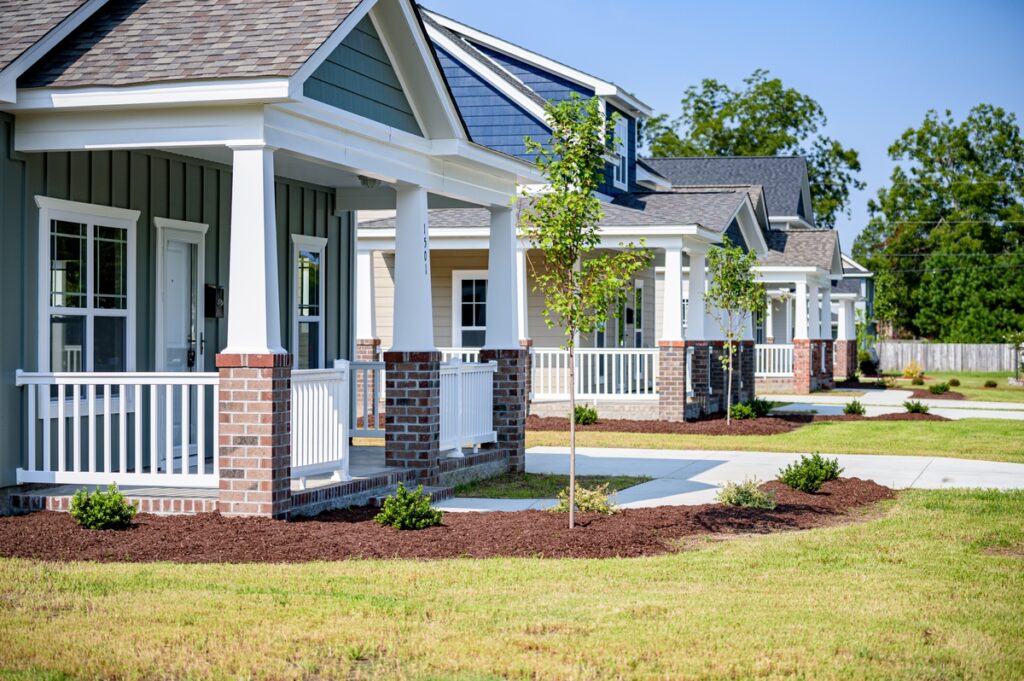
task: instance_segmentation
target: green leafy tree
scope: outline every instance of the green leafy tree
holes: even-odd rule
[[[575,343],[580,333],[593,333],[607,318],[609,310],[631,282],[634,274],[650,264],[651,253],[633,244],[620,244],[622,250],[597,252],[600,241],[599,223],[603,214],[596,192],[605,169],[607,151],[614,138],[614,118],[608,119],[602,114],[597,97],[586,101],[574,96],[571,100],[547,104],[546,113],[552,136],[546,145],[526,137],[527,150],[536,155],[536,166],[547,181],[546,190],[538,194],[524,193],[524,208],[520,216],[520,227],[533,247],[544,253],[546,268],[532,274],[536,289],[545,295],[546,307],[543,314],[549,328],[559,327],[564,331],[569,358],[570,416],[570,446],[569,527],[574,527],[575,520]]]
[[[828,124],[820,103],[792,88],[785,87],[779,78],[770,78],[768,71],[759,69],[743,81],[745,86],[737,91],[714,79],[704,79],[700,87],[690,86],[681,100],[682,110],[678,117],[670,120],[665,113],[655,117],[645,126],[645,139],[652,157],[713,156],[797,155],[806,157],[816,222],[820,226],[834,228],[838,215],[849,214],[850,189],[861,189],[866,185],[855,176],[861,169],[858,152],[819,132]]]
[[[896,163],[889,182],[868,205],[871,220],[855,241],[853,253],[875,272],[875,316],[895,335],[927,338],[948,342],[1001,342],[1006,334],[1024,327],[1024,144],[1014,115],[991,105],[974,106],[966,118],[958,122],[948,110],[942,115],[930,110],[919,127],[907,129],[889,148],[889,155]]]
[[[766,292],[764,286],[755,279],[754,270],[757,264],[756,254],[752,251],[745,251],[737,245],[733,245],[726,235],[721,246],[708,250],[707,262],[710,278],[708,289],[705,295],[705,303],[708,313],[716,320],[726,340],[727,351],[722,357],[722,364],[727,373],[727,424],[731,425],[733,399],[732,394],[734,356],[736,343],[743,338],[748,322],[766,309]]]

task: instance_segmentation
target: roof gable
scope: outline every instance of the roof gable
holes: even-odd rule
[[[759,259],[761,266],[804,267],[814,267],[839,276],[843,273],[838,235],[834,230],[822,229],[787,230],[786,231],[774,230],[767,233],[769,252]]]

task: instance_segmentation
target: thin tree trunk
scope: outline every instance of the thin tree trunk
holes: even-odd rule
[[[576,403],[575,380],[574,343],[569,343],[569,380],[570,412],[569,416],[570,422],[569,497],[569,528],[573,530],[575,522],[575,494],[576,478],[575,469],[576,447],[576,432],[575,409]]]
[[[728,361],[727,394],[727,427],[731,425],[732,388],[733,368],[733,348],[731,340],[727,340],[728,348]]]

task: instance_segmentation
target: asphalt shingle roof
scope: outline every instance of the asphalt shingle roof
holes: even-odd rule
[[[0,0],[0,70],[6,68],[25,51],[41,39],[77,9],[84,4],[84,0]]]
[[[359,4],[359,0],[113,0],[94,15],[19,80],[19,87],[115,86],[159,82],[226,78],[287,77],[296,71]]]
[[[822,229],[793,229],[786,231],[773,230],[766,233],[766,239],[768,243],[768,253],[759,259],[761,266],[814,266],[830,271],[839,248],[838,234],[834,230]]]
[[[770,215],[796,215],[809,213],[809,205],[801,214],[801,202],[803,183],[807,175],[806,160],[802,157],[793,156],[789,157],[712,157],[654,158],[643,160],[676,186],[699,185],[750,185],[759,184],[763,186]]]

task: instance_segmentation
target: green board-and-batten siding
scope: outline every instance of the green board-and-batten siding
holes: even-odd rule
[[[310,98],[422,137],[422,132],[386,50],[368,15],[358,23],[339,45],[303,84],[304,94]]]
[[[24,446],[24,398],[14,385],[15,369],[37,370],[37,312],[38,212],[33,197],[40,196],[139,210],[136,252],[136,371],[151,371],[155,368],[156,272],[157,244],[154,217],[207,223],[205,282],[228,287],[231,189],[230,167],[158,152],[111,151],[35,154],[12,158],[10,152],[11,119],[0,118],[4,135],[0,166],[0,233],[4,246],[0,251],[1,313],[6,324],[0,334],[0,443],[0,486],[14,484],[14,473]],[[350,358],[354,323],[351,290],[354,241],[351,214],[336,216],[333,190],[279,177],[276,188],[282,343],[291,348],[291,233],[327,238],[325,322],[325,354],[328,365],[334,358]],[[205,320],[205,370],[214,371],[216,353],[226,345],[227,317]]]

